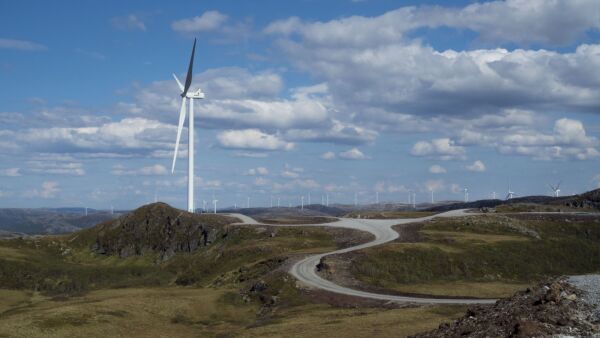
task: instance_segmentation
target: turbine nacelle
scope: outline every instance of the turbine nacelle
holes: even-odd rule
[[[196,90],[198,91],[192,92],[188,92],[185,96],[186,98],[193,99],[203,99],[205,98],[205,94],[201,91],[201,89]]]

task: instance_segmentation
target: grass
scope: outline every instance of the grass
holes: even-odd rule
[[[0,283],[0,337],[63,337],[67,336],[112,337],[127,337],[132,336],[163,337],[199,336],[214,337],[237,336],[293,336],[342,333],[346,336],[364,336],[368,331],[384,335],[412,333],[437,326],[441,322],[459,316],[462,308],[442,307],[391,310],[382,308],[359,309],[341,308],[315,303],[296,287],[296,281],[280,268],[291,255],[328,251],[339,248],[341,237],[349,237],[346,230],[311,227],[276,228],[243,226],[228,226],[224,234],[210,245],[192,253],[179,253],[165,261],[157,260],[156,254],[123,258],[95,254],[89,249],[95,238],[87,231],[77,235],[45,237],[34,240],[0,240]],[[264,289],[256,291],[251,288],[258,280],[265,284]]]
[[[249,329],[241,333],[242,337],[341,337],[364,337],[368,336],[391,337],[402,337],[419,332],[436,328],[440,323],[449,321],[464,314],[465,306],[427,306],[411,308],[397,309],[367,308],[358,309],[354,308],[334,308],[324,305],[316,305],[312,304],[291,309],[281,313],[278,321],[270,324]]]
[[[421,232],[426,240],[419,243],[392,243],[364,250],[351,264],[351,273],[365,283],[381,288],[404,292],[453,296],[490,297],[508,296],[516,290],[546,277],[567,274],[593,273],[600,271],[600,230],[594,218],[581,219],[558,216],[550,218],[529,219],[517,217],[487,216],[455,219],[441,219],[425,224]],[[536,239],[531,233],[539,234],[540,239]]]
[[[81,297],[74,297],[67,300],[56,301],[49,298],[36,302],[26,309],[18,312],[0,314],[0,336],[21,337],[36,337],[40,336],[53,337],[79,336],[98,337],[128,337],[133,336],[156,337],[213,336],[239,330],[255,321],[256,305],[251,304],[247,305],[231,304],[223,301],[223,297],[229,290],[186,288],[170,288],[136,288],[93,291]],[[2,297],[0,304],[4,305],[6,300]]]
[[[69,336],[104,337],[129,337],[133,336],[154,337],[205,337],[230,336],[253,337],[295,337],[322,336],[363,337],[368,335],[387,336],[402,336],[437,327],[441,322],[448,321],[461,315],[465,308],[461,306],[438,306],[396,309],[372,308],[361,309],[353,308],[337,308],[322,304],[305,304],[283,309],[268,319],[256,319],[257,308],[255,304],[245,304],[234,301],[229,295],[237,292],[233,290],[206,288],[137,288],[93,291],[84,296],[71,298],[65,301],[56,301],[49,298],[37,301],[25,310],[0,315],[0,336],[21,337],[65,337]],[[6,298],[0,298],[0,307],[6,302]]]
[[[394,219],[417,218],[430,216],[436,214],[436,212],[416,211],[354,211],[344,216],[344,217],[355,218],[380,219]]]

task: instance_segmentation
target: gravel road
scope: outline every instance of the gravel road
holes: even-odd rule
[[[583,300],[587,303],[591,305],[595,308],[595,319],[600,320],[600,274],[589,274],[591,275],[586,275],[570,276],[568,281],[576,287],[584,292]]]
[[[316,272],[316,268],[322,257],[335,254],[345,253],[387,243],[399,237],[398,233],[392,229],[392,225],[405,224],[429,220],[438,217],[458,217],[471,215],[462,210],[454,210],[445,213],[419,218],[393,219],[364,219],[342,218],[335,222],[320,224],[298,225],[278,225],[282,226],[319,226],[347,228],[365,231],[374,235],[376,239],[367,243],[322,254],[311,255],[299,261],[293,265],[289,272],[302,283],[307,286],[340,294],[359,297],[396,302],[404,302],[438,304],[489,304],[494,303],[495,299],[479,299],[445,298],[388,295],[362,291],[341,286],[319,276]],[[263,225],[250,217],[239,214],[229,214],[233,216],[239,218],[243,224]]]

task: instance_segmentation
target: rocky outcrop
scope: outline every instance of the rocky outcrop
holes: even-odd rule
[[[95,240],[92,249],[97,254],[118,256],[123,258],[133,256],[157,253],[162,261],[179,252],[192,252],[202,247],[209,245],[221,236],[225,236],[227,232],[226,225],[237,222],[237,218],[208,214],[198,215],[175,209],[164,203],[154,203],[140,208],[131,213],[114,220],[103,223],[90,230],[95,234]]]
[[[600,328],[595,320],[592,307],[581,299],[583,293],[564,278],[547,282],[518,293],[511,297],[497,301],[494,305],[488,306],[483,305],[473,306],[468,309],[466,315],[452,323],[444,323],[436,330],[411,336],[415,338],[436,337],[541,337],[565,335],[570,336],[594,336],[600,333]]]

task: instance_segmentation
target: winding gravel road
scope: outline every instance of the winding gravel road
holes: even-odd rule
[[[318,224],[284,225],[279,226],[320,226],[346,228],[367,231],[375,236],[374,240],[366,243],[330,252],[319,254],[311,255],[295,263],[289,271],[294,277],[307,286],[340,294],[386,301],[434,304],[489,304],[494,303],[495,299],[478,299],[444,298],[389,295],[362,291],[341,286],[319,276],[316,268],[322,257],[335,254],[345,253],[387,243],[399,237],[398,233],[392,229],[393,225],[410,223],[429,220],[438,217],[457,217],[469,215],[463,210],[455,210],[421,218],[393,219],[363,219],[341,218],[337,221],[329,223]],[[243,224],[266,225],[258,222],[252,218],[241,214],[229,214],[233,216],[239,218]]]

